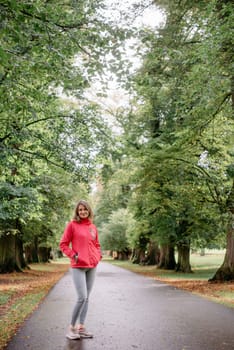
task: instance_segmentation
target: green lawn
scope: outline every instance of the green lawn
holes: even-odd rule
[[[184,273],[167,270],[158,269],[156,266],[145,266],[134,264],[130,261],[121,261],[115,260],[108,258],[103,260],[111,262],[111,263],[130,270],[137,273],[148,274],[157,277],[161,277],[171,279],[202,280],[207,280],[213,276],[215,272],[222,263],[224,258],[224,251],[219,253],[211,253],[204,256],[200,256],[199,254],[191,254],[190,261],[192,268],[193,273]]]

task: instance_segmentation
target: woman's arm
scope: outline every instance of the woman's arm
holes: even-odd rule
[[[67,256],[71,258],[73,258],[76,254],[77,253],[70,248],[70,243],[72,242],[73,232],[72,224],[70,221],[66,227],[60,241],[60,243],[59,245],[62,252]]]

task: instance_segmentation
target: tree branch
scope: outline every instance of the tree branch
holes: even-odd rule
[[[223,203],[220,201],[218,192],[216,186],[214,186],[214,192],[212,189],[210,185],[210,182],[213,182],[211,177],[209,173],[202,167],[201,167],[198,165],[192,164],[191,162],[181,158],[172,158],[172,159],[187,163],[188,164],[192,166],[192,168],[196,169],[197,170],[202,174],[206,176],[206,183],[212,198],[213,198],[214,201],[220,205]]]
[[[44,155],[37,153],[22,149],[18,148],[17,147],[17,151],[31,155],[44,160],[49,163],[53,165],[62,169],[65,169],[65,167],[59,164],[54,162],[49,159]]]
[[[54,117],[56,116],[47,117],[35,120],[32,121],[26,124],[22,127],[20,127],[19,126],[18,131],[22,130],[22,129],[34,124],[45,121],[52,119],[61,118],[74,118],[74,116],[68,115],[64,116],[66,115],[60,115],[62,116],[58,116]],[[8,133],[8,134],[1,138],[0,139],[0,143],[4,141],[11,136],[12,133]],[[85,124],[83,121],[79,121],[80,123]]]
[[[211,123],[216,116],[220,111],[222,106],[226,101],[228,98],[232,96],[231,92],[227,92],[229,93],[225,94],[221,102],[215,111],[212,115],[210,119],[209,117],[209,121],[208,119],[204,124],[199,127],[200,130],[204,129],[209,123]]]
[[[83,24],[87,24],[88,23],[84,23],[62,24],[54,22],[51,21],[45,18],[41,18],[40,16],[33,14],[32,14],[25,10],[21,10],[20,12],[25,15],[29,17],[34,18],[45,23],[48,23],[56,26],[64,30],[64,31],[72,29],[80,29],[85,25]]]

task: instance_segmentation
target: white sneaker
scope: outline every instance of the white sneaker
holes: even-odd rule
[[[84,328],[82,328],[78,330],[79,332],[80,337],[83,338],[93,338],[93,334],[89,332]]]
[[[80,339],[80,336],[79,331],[78,333],[76,329],[72,330],[71,328],[66,335],[67,338],[70,339],[74,340],[79,339]]]

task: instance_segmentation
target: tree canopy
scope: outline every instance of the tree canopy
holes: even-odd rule
[[[1,254],[1,271],[24,267],[22,243],[30,230],[32,237],[48,232],[53,236],[58,228],[56,220],[64,224],[65,217],[68,218],[67,209],[71,207],[70,200],[74,205],[75,195],[79,196],[79,189],[85,184],[86,188],[84,192],[86,196],[95,170],[97,160],[105,156],[110,142],[110,133],[95,103],[89,103],[84,96],[84,90],[92,84],[92,79],[102,72],[104,66],[101,62],[110,51],[114,54],[119,41],[124,32],[114,24],[110,24],[102,14],[105,5],[99,1],[65,1],[61,3],[54,1],[19,1],[10,0],[1,2],[1,47],[0,54],[1,58],[0,79],[1,113],[0,150],[1,209],[0,218],[2,247]],[[19,244],[19,259],[14,261],[15,254],[9,257],[7,253],[7,246],[9,232]],[[52,198],[52,193],[57,199],[57,205],[62,207],[66,215],[55,215],[52,221],[50,215],[55,210]],[[37,223],[37,231],[28,229]],[[60,191],[55,192],[55,186],[60,186]]]
[[[232,31],[233,5],[231,1],[192,2],[186,1],[155,1],[156,6],[160,6],[166,14],[166,20],[163,26],[156,31],[148,28],[142,32],[140,45],[146,47],[143,63],[138,72],[132,78],[131,83],[136,93],[128,113],[123,114],[124,126],[121,122],[123,133],[123,154],[129,164],[135,163],[135,170],[130,182],[131,194],[127,205],[135,216],[138,227],[135,231],[135,245],[139,247],[138,254],[146,253],[150,244],[155,240],[170,253],[170,247],[176,247],[178,252],[178,260],[176,268],[180,271],[190,271],[189,255],[190,247],[223,245],[226,232],[227,234],[227,253],[223,268],[222,278],[233,279],[233,257],[231,253],[233,245],[233,209],[233,175],[231,170],[233,166],[233,39]]]

